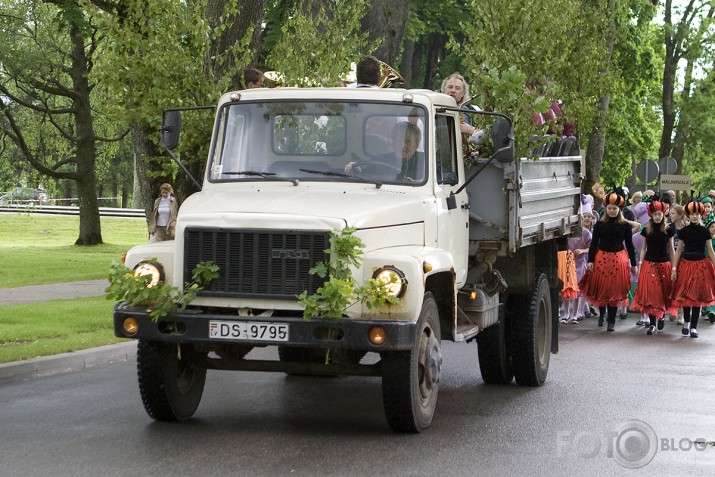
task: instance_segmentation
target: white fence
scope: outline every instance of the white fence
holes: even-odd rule
[[[40,204],[36,201],[14,201],[4,205],[0,205],[0,213],[36,213],[60,215],[79,215],[79,206],[66,206],[46,205]],[[145,213],[144,209],[114,208],[110,207],[99,207],[100,216],[131,217],[136,217],[145,218]]]

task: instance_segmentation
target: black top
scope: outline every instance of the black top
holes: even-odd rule
[[[635,251],[632,239],[631,225],[625,222],[621,223],[614,219],[606,221],[598,221],[594,226],[592,236],[592,240],[589,249],[588,262],[594,262],[597,250],[608,252],[618,252],[624,249],[624,242],[628,253],[630,262],[632,266],[636,266],[636,258]]]
[[[625,206],[621,208],[621,212],[625,219],[628,220],[632,221],[636,221],[636,219],[635,215],[633,211],[627,207],[626,208]]]
[[[654,228],[651,234],[647,233],[646,228],[642,228],[641,235],[645,238],[645,242],[647,246],[646,253],[644,259],[651,262],[664,262],[669,261],[668,252],[668,243],[670,238],[674,236],[674,227],[672,226],[668,227],[665,232],[655,228],[659,226],[658,224],[653,224]]]
[[[706,257],[705,249],[707,240],[708,242],[711,238],[708,229],[699,224],[690,224],[687,226],[682,228],[679,232],[679,240],[682,240],[684,244],[683,251],[680,257],[686,260],[700,260]]]

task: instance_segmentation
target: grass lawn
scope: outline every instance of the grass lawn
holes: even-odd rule
[[[79,217],[43,215],[39,214],[0,214],[0,268],[3,272],[0,276],[0,288],[106,278],[112,260],[119,260],[121,255],[134,245],[149,242],[144,218],[127,218],[105,217],[101,219],[102,235],[104,244],[95,246],[77,246],[73,245],[79,234]]]
[[[148,242],[145,219],[105,217],[101,218],[102,235],[104,244],[95,246],[73,246],[79,234],[79,217],[32,214],[0,214],[0,284],[1,288],[107,278],[112,260],[120,260],[121,255],[134,245]],[[16,305],[0,305],[0,363],[21,360],[90,348],[124,341],[113,335],[112,311],[114,303],[101,297]]]
[[[0,363],[24,360],[36,357],[80,350],[125,341],[113,335],[112,309],[114,304],[103,297],[61,300],[31,304],[0,306]]]

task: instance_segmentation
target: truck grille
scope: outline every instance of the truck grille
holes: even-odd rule
[[[250,297],[281,299],[293,299],[305,290],[311,295],[324,283],[324,279],[309,274],[309,270],[318,262],[328,262],[325,250],[329,248],[328,233],[321,231],[297,231],[233,230],[199,228],[187,228],[185,232],[184,267],[184,282],[191,282],[193,269],[200,261],[212,261],[220,267],[219,277],[200,293],[201,296]]]

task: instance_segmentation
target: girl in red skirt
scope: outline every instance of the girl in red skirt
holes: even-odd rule
[[[694,200],[685,205],[685,210],[690,220],[690,224],[680,230],[678,244],[675,254],[671,277],[675,281],[671,294],[671,304],[675,307],[683,307],[684,318],[683,335],[689,335],[693,338],[698,338],[697,325],[702,307],[707,306],[715,302],[715,295],[713,291],[713,285],[715,281],[715,254],[710,238],[710,233],[700,222],[702,216],[705,212],[705,208],[701,202]]]
[[[672,290],[671,269],[671,259],[674,255],[673,244],[674,229],[668,226],[665,217],[668,213],[668,204],[659,200],[657,196],[647,204],[647,213],[651,218],[641,232],[643,238],[640,256],[640,269],[639,278],[635,295],[630,307],[635,311],[648,315],[650,324],[647,334],[652,336],[664,327],[664,316],[667,310],[672,310],[670,304],[670,295]]]
[[[632,241],[632,227],[624,218],[620,209],[625,202],[625,197],[620,189],[603,196],[605,211],[602,219],[595,224],[588,255],[587,272],[579,284],[580,289],[589,302],[598,307],[600,312],[597,326],[603,326],[605,316],[607,311],[608,331],[614,331],[618,303],[627,298],[630,289],[629,260],[631,265],[630,272],[635,274],[637,270],[635,250]]]

